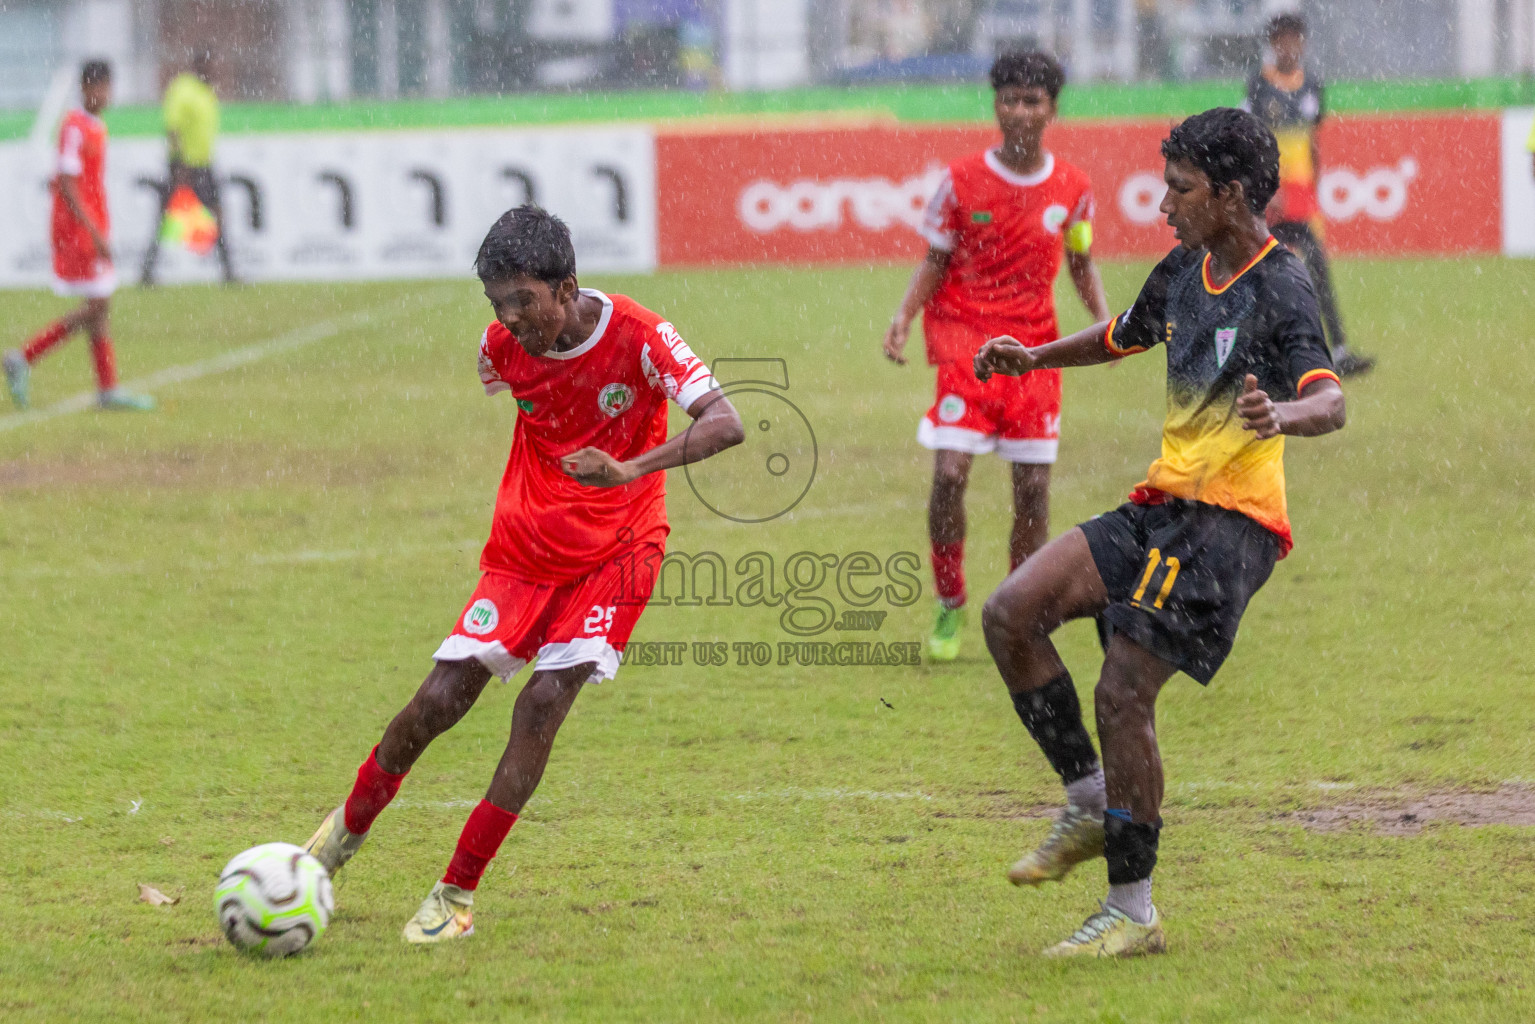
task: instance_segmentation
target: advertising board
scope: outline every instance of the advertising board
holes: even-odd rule
[[[571,227],[581,267],[586,271],[641,272],[655,267],[655,195],[653,135],[646,127],[599,130],[402,132],[230,136],[220,144],[217,162],[229,236],[239,274],[248,280],[325,280],[465,276],[488,226],[508,208],[531,198],[562,216]],[[0,198],[0,285],[41,285],[50,282],[48,239],[50,153],[17,143],[0,146],[0,179],[26,183]],[[119,279],[133,280],[157,217],[165,173],[163,144],[146,138],[111,143],[106,172]],[[157,277],[164,282],[215,279],[215,259],[167,250]]]

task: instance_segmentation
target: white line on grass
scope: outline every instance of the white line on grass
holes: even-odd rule
[[[414,545],[385,546],[365,549],[327,551],[305,550],[290,553],[252,554],[240,560],[184,561],[176,563],[178,571],[213,573],[228,571],[243,571],[246,566],[275,566],[372,560],[390,557],[411,557],[448,551],[470,554],[478,551],[484,544],[483,537],[457,541]],[[19,567],[14,572],[0,572],[0,578],[16,580],[23,579],[44,579],[59,576],[138,574],[164,570],[161,564],[148,562],[112,563],[93,561],[74,565],[34,565]]]
[[[180,383],[230,371],[273,356],[300,349],[331,338],[346,331],[363,327],[383,317],[405,312],[433,309],[458,296],[439,292],[414,297],[407,303],[384,309],[371,308],[313,323],[260,342],[200,361],[168,367],[125,383],[124,388],[131,391],[151,392]],[[97,394],[92,391],[78,393],[44,408],[0,417],[0,432],[87,410],[97,405]]]

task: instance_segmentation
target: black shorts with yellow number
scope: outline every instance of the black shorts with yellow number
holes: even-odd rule
[[[1255,521],[1240,513],[1207,504],[1172,498],[1163,504],[1146,506],[1128,503],[1080,525],[1110,601],[1100,620],[1146,650],[1171,663],[1201,683],[1208,684],[1231,651],[1246,604],[1270,576],[1279,553],[1279,539]]]

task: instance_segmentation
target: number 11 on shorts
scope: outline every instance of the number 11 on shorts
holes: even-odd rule
[[[1148,553],[1148,561],[1138,586],[1131,598],[1131,607],[1142,608],[1141,601],[1157,570],[1163,564],[1160,549],[1152,548]],[[1165,560],[1166,571],[1153,604],[1154,610],[1161,610],[1172,589],[1180,568],[1179,558],[1171,556]]]

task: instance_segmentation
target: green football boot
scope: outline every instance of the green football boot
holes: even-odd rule
[[[939,603],[934,629],[927,640],[927,649],[928,659],[933,662],[951,662],[957,658],[960,650],[960,631],[964,618],[963,607],[951,608]]]

